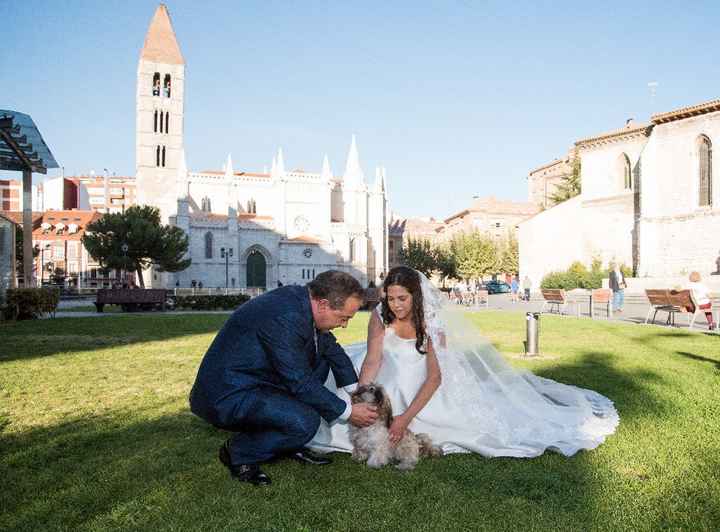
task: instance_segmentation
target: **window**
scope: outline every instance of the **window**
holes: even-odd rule
[[[208,232],[207,232],[204,237],[205,241],[205,258],[210,260],[213,256],[213,237],[212,233]]]
[[[160,146],[157,146],[156,149],[156,167],[160,167],[160,154],[161,154],[160,150]]]
[[[166,112],[165,115],[165,132],[166,134],[169,133],[169,112]]]
[[[160,96],[161,83],[160,82],[160,74],[159,72],[155,72],[153,77],[152,90],[152,95],[155,96]]]
[[[703,135],[698,138],[699,173],[699,206],[712,206],[712,146],[709,138]]]
[[[162,159],[161,157],[162,163],[162,167],[165,167],[166,165],[166,148],[164,145],[162,148]]]
[[[632,189],[632,167],[629,158],[626,153],[621,153],[616,160],[615,167],[615,171],[616,181],[624,192]]]
[[[247,203],[247,212],[253,214],[257,213],[256,212],[256,203],[254,199],[250,199]]]
[[[162,133],[164,130],[164,113],[162,112],[160,112],[160,132]]]
[[[171,78],[170,74],[166,74],[164,78],[164,82],[163,86],[164,94],[165,97],[170,98],[171,94]]]
[[[157,133],[158,131],[158,112],[156,109],[154,112],[154,132]]]
[[[201,203],[201,210],[204,212],[210,212],[212,211],[211,206],[211,202],[210,198],[206,196],[206,197],[202,198]]]

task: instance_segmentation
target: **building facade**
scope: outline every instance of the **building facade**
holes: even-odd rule
[[[720,99],[656,115],[646,125],[628,121],[623,128],[577,141],[574,146],[581,161],[582,190],[579,196],[543,212],[520,224],[520,271],[539,282],[548,272],[566,269],[575,260],[588,265],[597,258],[604,263],[618,262],[632,268],[638,280],[631,281],[639,287],[645,278],[655,287],[682,284],[691,270],[707,277],[715,268],[719,245],[714,237],[720,230],[720,187],[717,181],[717,171],[713,172],[712,147],[720,138]]]
[[[539,211],[539,207],[531,203],[500,200],[493,197],[477,198],[470,207],[451,216],[444,220],[444,225],[438,229],[438,238],[443,241],[448,241],[458,234],[476,231],[487,234],[494,239],[502,240],[516,234],[518,225],[522,221],[534,215]]]
[[[159,207],[163,221],[180,226],[189,235],[191,267],[175,274],[150,273],[149,280],[155,286],[251,287],[272,288],[281,284],[304,284],[324,270],[339,269],[353,274],[364,284],[378,282],[388,267],[388,206],[385,191],[385,170],[379,167],[373,184],[366,183],[354,136],[351,142],[344,173],[340,176],[334,175],[326,156],[318,173],[286,170],[282,149],[273,158],[270,172],[235,171],[230,155],[221,171],[189,171],[186,166],[184,146],[185,64],[166,7],[160,5],[151,21],[138,64],[136,102],[136,186],[138,203]]]

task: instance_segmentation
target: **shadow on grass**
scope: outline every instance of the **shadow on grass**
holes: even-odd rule
[[[676,353],[687,358],[698,361],[703,362],[708,362],[715,365],[716,369],[720,370],[720,360],[712,359],[695,354],[687,352],[681,351],[676,351]]]
[[[131,315],[103,318],[57,318],[53,320],[35,320],[0,324],[0,332],[4,340],[0,344],[0,363],[14,360],[38,358],[66,352],[95,350],[128,345],[135,343],[167,340],[191,335],[216,333],[223,325],[230,315],[208,314],[194,315]]]

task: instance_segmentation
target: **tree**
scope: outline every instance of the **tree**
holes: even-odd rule
[[[496,246],[492,239],[486,235],[476,231],[471,233],[463,233],[455,237],[451,244],[451,249],[457,260],[457,270],[459,275],[466,279],[478,279],[487,274],[496,273],[498,268],[498,255]]]
[[[440,278],[444,285],[445,281],[450,278],[458,278],[457,265],[457,259],[452,250],[451,245],[446,243],[438,245],[433,249],[436,270],[439,274]]]
[[[434,254],[430,241],[426,239],[419,239],[409,238],[402,247],[399,253],[399,259],[402,264],[418,271],[430,277],[436,269]]]
[[[140,273],[153,264],[159,271],[182,271],[190,265],[191,259],[183,259],[188,249],[188,237],[181,228],[161,224],[159,210],[149,206],[132,206],[123,213],[111,213],[88,225],[82,241],[88,252],[104,269],[114,269]],[[139,274],[140,284],[144,288],[144,278]]]
[[[572,173],[563,177],[561,182],[557,186],[550,198],[554,206],[580,194],[581,190],[581,159],[576,155],[572,161]]]
[[[518,241],[515,235],[512,232],[508,234],[508,238],[502,246],[502,249],[500,253],[500,269],[511,274],[518,274],[519,270],[519,250]]]

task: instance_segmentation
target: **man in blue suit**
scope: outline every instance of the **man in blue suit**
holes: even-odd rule
[[[337,385],[351,389],[357,382],[357,376],[351,361],[329,331],[337,327],[345,327],[363,302],[364,292],[358,281],[348,273],[330,270],[322,273],[306,286],[283,286],[255,298],[239,307],[220,330],[202,361],[189,399],[192,412],[215,426],[236,433],[220,448],[219,457],[234,478],[258,485],[270,485],[270,479],[258,465],[279,456],[289,456],[304,463],[325,464],[330,460],[308,452],[303,446],[316,434],[321,417],[329,423],[340,421],[362,426],[370,425],[378,417],[373,407],[364,404],[350,405],[326,388],[324,382],[332,370]]]

